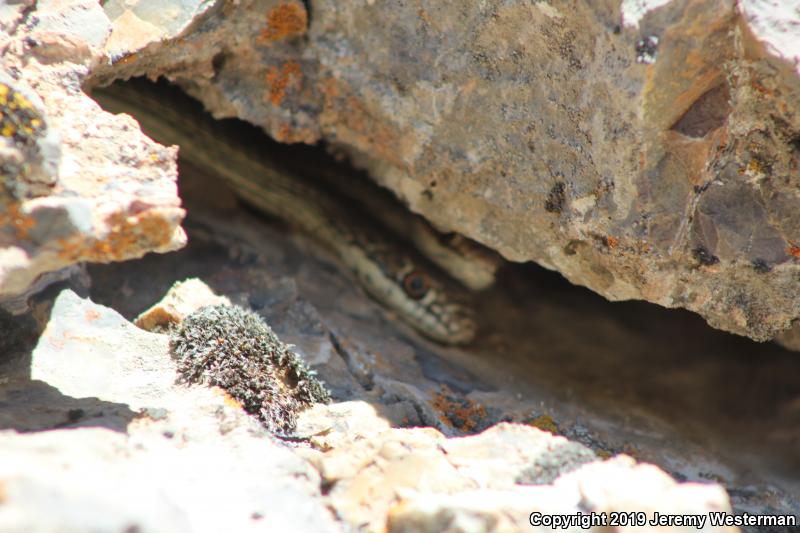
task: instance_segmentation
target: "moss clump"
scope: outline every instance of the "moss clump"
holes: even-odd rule
[[[257,314],[235,306],[217,305],[203,307],[188,316],[171,334],[170,345],[173,356],[177,359],[180,381],[188,383],[200,383],[221,387],[242,405],[247,412],[257,417],[269,431],[284,436],[295,429],[298,411],[315,402],[330,402],[330,394],[304,362],[283,343]]]

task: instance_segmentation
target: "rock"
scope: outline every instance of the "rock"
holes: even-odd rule
[[[169,356],[166,336],[141,331],[113,311],[65,291],[56,299],[48,324],[31,357],[30,376],[7,377],[0,387],[2,409],[0,440],[0,483],[3,501],[0,507],[0,530],[9,532],[82,531],[219,531],[231,528],[237,531],[291,531],[304,530],[341,531],[323,502],[318,474],[307,462],[270,436],[238,406],[216,388],[177,386],[175,364]]]
[[[34,16],[20,7],[4,9],[3,68],[13,74],[4,86],[32,102],[37,130],[24,144],[5,150],[5,163],[13,173],[5,224],[8,244],[1,258],[0,297],[23,294],[39,275],[83,260],[114,261],[177,248],[184,240],[178,225],[183,215],[175,195],[173,153],[140,137],[130,122],[101,113],[80,91],[81,84],[95,85],[134,75],[167,76],[204,102],[217,117],[237,116],[260,126],[283,142],[328,142],[442,230],[463,233],[516,261],[535,261],[613,300],[639,299],[700,312],[713,326],[760,340],[772,339],[800,316],[800,299],[795,297],[798,256],[796,202],[800,131],[796,31],[791,12],[766,9],[759,1],[703,0],[702,4],[624,2],[618,7],[577,4],[573,10],[527,3],[465,8],[447,5],[390,9],[379,4],[317,1],[311,17],[301,1],[214,6],[194,1],[166,10],[114,1],[102,5],[77,0],[63,4],[42,4]]]
[[[24,2],[4,6],[0,14],[0,47],[2,51],[0,89],[0,172],[5,186],[0,194],[0,302],[15,312],[24,311],[24,300],[33,284],[44,285],[46,273],[65,270],[82,261],[104,262],[135,258],[151,251],[171,251],[185,244],[185,235],[179,225],[184,214],[177,196],[175,150],[158,146],[143,136],[131,118],[106,114],[80,90],[89,72],[105,59],[103,48],[112,29],[107,16],[96,2],[78,0],[30,5]]]
[[[573,470],[583,463],[597,459],[589,449],[576,443],[568,443],[565,439],[526,425],[501,423],[475,436],[451,439],[442,445],[449,459],[463,474],[473,478],[480,487],[493,488],[508,487],[516,483],[540,484],[548,483],[563,473]],[[546,463],[548,475],[531,476],[531,471],[537,472]],[[566,447],[576,450],[571,453],[558,453]]]
[[[800,316],[796,265],[798,126],[797,52],[790,16],[754,1],[571,3],[568,9],[541,2],[403,5],[339,1],[184,2],[170,10],[147,2],[71,1],[0,5],[0,37],[5,93],[2,156],[0,296],[20,311],[19,300],[79,262],[121,260],[181,246],[183,214],[174,184],[176,150],[152,144],[129,117],[104,114],[81,90],[133,75],[166,76],[203,101],[216,116],[238,116],[260,126],[283,142],[326,142],[440,227],[477,239],[515,261],[535,260],[612,299],[638,298],[699,312],[715,326],[764,341]],[[454,362],[463,352],[445,354],[393,326],[370,304],[325,270],[315,286],[346,298],[328,298],[317,311],[291,279],[264,275],[255,291],[240,289],[246,303],[281,317],[314,361],[336,371],[338,395],[370,401],[313,408],[301,414],[293,446],[273,439],[221,389],[180,385],[163,336],[137,329],[117,314],[67,292],[56,300],[46,331],[28,360],[9,361],[0,381],[0,424],[9,431],[0,433],[0,529],[13,531],[80,530],[292,530],[300,523],[313,530],[527,530],[530,511],[729,512],[728,496],[718,484],[679,483],[659,469],[624,456],[602,461],[581,445],[520,424],[491,424],[510,415],[563,431],[610,456],[604,437],[534,388],[515,404],[503,386],[492,388]],[[653,379],[654,389],[636,397],[627,360],[612,381],[599,380],[604,395],[649,405],[644,416],[629,405],[605,432],[630,431],[652,451],[666,434],[671,444],[682,437],[652,415],[667,390],[699,390],[698,403],[675,401],[674,410],[719,402],[716,387],[668,389],[672,381],[691,381],[696,362],[686,360]],[[544,336],[556,349],[518,352],[554,357],[567,377],[593,380],[618,339],[641,339],[629,350],[664,356],[647,338],[587,328],[595,360],[573,358],[575,334]],[[710,461],[694,447],[688,452],[658,449],[666,467],[716,481],[729,476],[740,500],[764,510],[797,507],[779,488],[742,489],[741,470]],[[501,356],[518,350],[513,338],[483,345],[484,354]],[[791,428],[768,428],[763,438],[777,436],[787,449],[795,436]],[[243,270],[229,268],[214,281],[236,286]],[[321,273],[296,260],[291,270],[296,279]],[[584,323],[561,309],[553,314],[577,330]],[[379,327],[352,343],[353,324]],[[31,333],[25,328],[11,343],[23,351]],[[776,391],[790,418],[798,410]],[[682,430],[693,431],[701,418],[688,418]],[[563,395],[575,404],[580,398],[567,385]],[[740,426],[716,426],[733,434]]]
[[[528,531],[531,513],[570,515],[593,512],[600,517],[634,510],[645,515],[731,513],[725,489],[715,483],[678,482],[658,468],[622,455],[603,460],[582,445],[525,424],[499,423],[477,434],[449,438],[435,428],[410,426],[421,424],[414,392],[406,399],[393,389],[394,401],[367,394],[367,400],[315,405],[299,413],[292,447],[273,438],[222,389],[178,384],[176,364],[167,353],[167,336],[143,331],[109,309],[64,290],[54,303],[41,339],[30,338],[29,324],[19,323],[5,352],[24,351],[26,343],[36,343],[28,366],[0,367],[4,380],[0,385],[0,428],[13,431],[0,431],[0,480],[4,499],[0,509],[1,531],[93,530],[112,531],[134,527],[142,531],[215,531],[229,527],[245,531],[301,529],[297,524],[327,532],[356,528],[366,531]],[[99,516],[93,510],[99,507],[108,510]]]
[[[799,221],[796,214],[800,128],[797,56],[797,27],[791,10],[767,10],[764,3],[705,0],[698,4],[674,2],[623,2],[617,6],[580,2],[567,9],[540,3],[514,2],[500,6],[432,4],[424,8],[357,2],[315,2],[311,16],[299,0],[194,13],[194,7],[180,10],[181,23],[168,27],[155,12],[136,15],[162,31],[134,44],[124,65],[103,66],[93,71],[93,84],[142,74],[154,77],[164,74],[201,100],[217,117],[236,116],[261,126],[279,141],[312,143],[323,139],[441,229],[461,233],[491,247],[513,261],[535,261],[613,300],[639,299],[698,312],[716,327],[760,340],[770,339],[800,316],[800,300],[796,296]],[[125,32],[130,19],[114,17],[114,33]],[[193,15],[193,31],[177,35],[174,27],[186,27]]]
[[[643,531],[656,514],[689,515],[706,519],[704,531],[732,532],[739,531],[736,527],[707,525],[709,513],[731,513],[726,493],[717,486],[686,483],[678,485],[666,475],[649,465],[637,465],[628,457],[620,456],[615,459],[583,468],[573,474],[563,477],[551,486],[516,487],[512,489],[480,489],[451,495],[437,494],[414,495],[391,509],[387,528],[389,532],[457,531],[462,532],[547,531],[571,527],[570,531],[607,531],[615,514],[641,521],[633,525],[627,522],[611,528],[620,531]],[[658,531],[687,531],[691,529],[677,526],[666,526]],[[563,521],[559,524],[542,522],[555,516]],[[595,481],[605,487],[596,493],[591,490]]]
[[[731,512],[726,492],[719,485],[679,484],[653,465],[637,465],[631,457],[621,456],[602,462],[587,448],[526,425],[501,423],[477,435],[448,439],[435,430],[423,428],[404,429],[392,428],[370,407],[358,402],[347,404],[314,407],[300,415],[297,433],[308,434],[318,452],[303,452],[320,472],[324,483],[330,487],[329,498],[338,515],[351,526],[371,531],[386,529],[390,531],[521,531],[529,529],[528,518],[532,512],[570,514],[592,511],[599,513],[624,512],[634,509],[647,513],[705,514],[711,512]],[[736,531],[732,528],[720,528],[715,531]]]
[[[146,331],[160,331],[165,330],[170,326],[179,324],[187,316],[203,306],[220,305],[232,305],[226,297],[216,295],[207,285],[197,278],[191,278],[174,284],[162,300],[138,316],[133,323]]]
[[[789,350],[800,351],[800,325],[796,325],[791,328],[779,334],[775,339],[776,342]]]
[[[568,438],[531,441],[509,430],[494,456],[473,461],[488,472],[492,459],[521,456],[513,444],[515,440],[531,446],[529,459],[510,466],[498,461],[490,475],[507,483],[544,482],[594,458],[581,444],[604,460],[621,453],[659,466],[679,481],[724,483],[736,513],[798,513],[796,494],[784,485],[798,464],[797,439],[796,357],[773,345],[762,345],[708,328],[698,317],[636,302],[612,304],[539,268],[507,265],[498,286],[480,296],[485,321],[479,344],[466,348],[446,348],[420,339],[373,302],[325,251],[284,226],[232,207],[224,198],[220,212],[199,214],[192,196],[184,199],[193,215],[187,227],[192,243],[177,254],[151,255],[139,262],[92,266],[92,297],[132,318],[159,298],[170,285],[190,275],[198,275],[216,292],[259,312],[283,341],[292,341],[329,387],[337,403],[310,408],[299,417],[295,440],[314,447],[297,451],[318,467],[330,452],[325,468],[333,480],[340,472],[359,472],[361,456],[344,452],[353,440],[382,442],[380,434],[388,428],[435,428],[440,438],[472,436],[504,420],[522,423]],[[220,195],[199,187],[196,199],[205,202]],[[186,172],[181,185],[185,193],[196,176]]]

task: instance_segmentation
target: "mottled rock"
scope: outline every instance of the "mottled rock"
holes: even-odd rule
[[[625,515],[644,522],[620,524],[610,529],[617,531],[644,531],[655,514],[690,515],[705,518],[705,531],[736,532],[736,527],[708,525],[709,513],[731,513],[726,493],[716,485],[678,484],[650,465],[636,465],[629,457],[621,456],[615,459],[584,468],[572,475],[563,477],[552,486],[518,487],[511,489],[482,489],[453,494],[418,494],[391,508],[387,529],[391,532],[455,531],[459,532],[552,531],[556,529],[574,531],[608,531],[613,513]],[[694,526],[665,526],[661,531],[683,531],[698,530]],[[563,520],[557,524],[542,521],[555,516]],[[594,482],[606,487],[594,493]]]
[[[130,118],[107,115],[80,90],[88,74],[106,57],[104,48],[112,27],[107,16],[97,2],[76,0],[29,5],[26,1],[3,6],[0,12],[0,47],[2,51],[0,89],[0,241],[0,301],[17,313],[23,306],[18,299],[45,273],[62,270],[82,261],[106,262],[140,257],[150,251],[171,251],[183,245],[186,237],[179,225],[184,215],[176,190],[175,150],[161,147],[144,137]]]
[[[232,207],[226,195],[220,195],[207,173],[195,175],[184,169],[182,185],[190,211],[196,213],[187,224],[191,245],[176,254],[151,255],[139,262],[92,266],[93,297],[131,317],[161,298],[163,291],[186,276],[200,275],[216,292],[259,311],[284,341],[294,342],[339,400],[364,400],[311,409],[331,412],[295,434],[318,449],[307,452],[316,465],[322,452],[354,437],[371,440],[370,427],[433,427],[446,437],[475,434],[501,421],[521,422],[577,441],[604,459],[623,453],[661,467],[677,479],[698,482],[714,481],[726,485],[734,511],[798,513],[798,501],[789,484],[798,465],[798,359],[773,344],[760,344],[713,330],[691,313],[676,312],[637,302],[611,303],[542,270],[528,266],[509,265],[494,288],[481,295],[484,322],[478,344],[463,349],[446,348],[421,340],[363,293],[326,252],[298,234],[287,233],[283,225]],[[557,475],[570,468],[557,453],[583,450],[562,440],[542,441],[542,456],[503,474],[509,481],[523,481],[526,469],[544,476],[554,464]],[[222,205],[218,214],[196,212],[212,198]],[[344,453],[337,467],[352,468]]]
[[[470,236],[515,261],[533,260],[613,300],[636,298],[697,311],[716,327],[762,340],[771,339],[800,316],[797,294],[798,224],[796,212],[800,127],[795,13],[760,1],[704,0],[698,3],[654,1],[596,5],[581,1],[569,10],[547,4],[388,6],[372,3],[277,1],[218,5],[211,2],[183,2],[166,11],[149,2],[107,2],[103,5],[79,1],[41,5],[34,16],[20,5],[3,9],[3,62],[13,94],[32,94],[29,141],[13,140],[5,158],[12,194],[28,199],[8,201],[1,295],[21,294],[39,275],[82,260],[109,261],[174,249],[182,244],[171,152],[145,141],[124,118],[104,116],[80,91],[80,83],[99,84],[134,75],[167,76],[201,99],[218,117],[237,116],[265,128],[276,139],[287,142],[326,141],[442,229]],[[56,220],[62,232],[48,233]]]
[[[232,400],[216,388],[176,386],[176,367],[168,352],[167,337],[138,329],[113,311],[65,291],[55,301],[47,327],[31,356],[30,376],[5,374],[0,390],[2,408],[0,442],[0,484],[2,491],[0,530],[16,533],[102,531],[180,532],[185,531],[340,531],[321,498],[319,476],[309,464],[268,434]]]
[[[528,529],[528,518],[531,512],[572,514],[591,511],[607,513],[634,509],[647,513],[686,513],[731,512],[726,492],[718,485],[680,484],[652,465],[638,465],[630,457],[622,456],[601,463],[588,448],[528,426],[516,424],[500,424],[474,436],[447,439],[437,431],[423,428],[393,429],[372,407],[355,403],[316,407],[300,415],[298,432],[308,434],[317,451],[305,451],[304,455],[316,466],[329,490],[331,505],[346,523],[373,532],[385,527],[390,531],[520,531]],[[722,528],[715,531],[736,531],[731,528]]]
[[[244,2],[195,15],[192,30],[176,35],[188,22],[166,24],[156,13],[136,14],[162,32],[141,42],[125,64],[95,69],[95,84],[130,75],[166,75],[203,101],[218,116],[237,116],[263,127],[276,139],[290,143],[325,140],[443,230],[455,230],[494,248],[513,261],[533,260],[613,300],[639,299],[697,311],[716,327],[762,340],[770,339],[800,316],[800,300],[797,296],[798,220],[796,214],[800,132],[796,13],[759,1],[643,2],[555,4],[519,2],[467,6],[443,3],[421,5],[317,1],[275,1],[265,4]],[[114,18],[114,32],[125,32],[127,18]],[[196,12],[192,7],[180,10],[186,20]]]
[[[232,305],[228,298],[217,295],[197,277],[174,283],[163,299],[142,313],[135,319],[134,324],[147,331],[161,331],[178,324],[186,317],[203,306],[222,305]]]

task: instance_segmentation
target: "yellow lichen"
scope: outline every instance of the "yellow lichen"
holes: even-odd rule
[[[541,430],[549,432],[553,434],[558,434],[559,430],[558,426],[554,419],[548,415],[544,414],[525,421],[527,424],[537,428]]]
[[[0,81],[0,136],[12,138],[17,145],[32,144],[41,133],[44,128],[44,122],[33,103],[22,94]]]

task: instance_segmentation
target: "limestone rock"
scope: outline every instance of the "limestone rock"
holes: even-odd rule
[[[62,2],[4,4],[0,10],[0,71],[0,178],[0,301],[17,312],[22,306],[12,298],[22,295],[46,273],[63,270],[83,261],[107,262],[139,257],[150,251],[172,251],[185,243],[185,236],[179,225],[184,215],[176,191],[175,149],[161,147],[144,137],[130,118],[105,114],[81,89],[87,76],[106,56],[103,48],[112,29],[108,18],[97,2],[73,0]]]
[[[219,531],[230,527],[238,531],[335,531],[357,529],[368,531],[528,531],[530,513],[607,513],[634,510],[647,514],[731,512],[727,494],[717,483],[679,483],[653,465],[642,464],[622,455],[603,461],[582,445],[527,425],[503,422],[475,435],[450,438],[431,427],[401,427],[415,424],[413,404],[354,401],[315,406],[300,413],[294,446],[276,440],[219,389],[177,384],[176,364],[169,355],[166,336],[140,330],[113,311],[65,290],[57,297],[41,337],[30,339],[26,324],[17,323],[14,352],[31,339],[35,346],[27,363],[10,365],[11,352],[2,354],[0,394],[0,442],[0,478],[3,500],[0,510],[0,530],[12,532],[76,531]]]
[[[30,357],[30,375],[10,374],[4,365],[0,397],[3,407],[0,419],[0,481],[1,485],[0,530],[15,533],[102,531],[182,532],[187,531],[341,531],[324,504],[316,471],[286,446],[271,437],[235,403],[218,389],[177,386],[175,364],[169,356],[166,336],[142,331],[113,311],[65,291],[55,301],[47,327]]]
[[[328,142],[444,231],[455,231],[488,245],[513,261],[535,261],[613,300],[639,299],[700,312],[713,326],[760,340],[772,339],[800,316],[797,286],[800,223],[797,217],[800,124],[796,11],[762,1],[704,0],[697,2],[579,2],[568,9],[545,3],[513,2],[500,5],[403,4],[315,1],[180,2],[168,10],[147,1],[97,3],[75,0],[41,5],[33,13],[17,3],[0,11],[4,70],[12,74],[6,86],[16,94],[34,96],[38,128],[27,141],[4,151],[10,189],[5,214],[0,297],[23,293],[38,275],[84,260],[111,261],[174,249],[182,244],[181,211],[174,192],[174,153],[144,140],[126,118],[105,115],[79,91],[82,84],[95,85],[135,75],[166,76],[203,101],[216,117],[236,116],[260,125],[281,142]]]
[[[180,25],[144,8],[128,10],[161,32],[131,48],[124,64],[95,69],[93,84],[131,75],[165,75],[202,100],[216,116],[237,116],[263,127],[285,143],[325,140],[443,230],[459,232],[494,248],[513,261],[535,261],[613,300],[639,299],[700,312],[713,326],[760,340],[770,339],[800,316],[797,285],[800,223],[797,216],[800,140],[797,13],[790,8],[773,10],[771,2],[734,0],[578,2],[569,7],[539,2],[464,5],[439,2],[423,5],[318,0],[313,3],[275,0],[265,4],[243,2],[206,10],[182,9]],[[120,14],[114,21],[114,33],[125,32],[133,15]],[[121,12],[111,1],[105,9]]]
[[[609,520],[613,513],[626,514],[633,509],[641,513],[635,516],[647,524],[655,513],[700,516],[706,519],[704,531],[735,532],[738,528],[727,526],[709,526],[707,517],[712,513],[730,513],[730,507],[726,495],[720,487],[691,484],[677,484],[666,475],[649,465],[637,465],[629,457],[621,456],[612,460],[586,467],[572,475],[563,477],[552,486],[532,486],[501,489],[481,489],[449,495],[441,494],[422,494],[411,497],[391,509],[387,531],[404,533],[432,531],[485,532],[518,531],[551,531],[558,529],[573,531],[607,531],[610,523],[592,522],[592,514],[599,520]],[[568,518],[583,515],[584,522],[563,522],[558,527],[540,521],[554,515]],[[649,529],[638,524],[611,528],[620,531],[643,531]],[[665,527],[661,531],[689,531],[679,526]],[[604,487],[595,493],[592,489],[595,482]]]
[[[373,409],[357,403],[348,405],[318,406],[300,415],[299,430],[319,435],[311,440],[319,452],[304,452],[330,488],[329,498],[338,515],[347,523],[371,531],[387,530],[400,532],[433,531],[523,531],[529,528],[529,514],[536,512],[547,514],[608,513],[635,509],[652,517],[654,512],[680,514],[729,513],[731,509],[725,490],[714,484],[677,483],[657,467],[638,463],[626,455],[602,462],[588,449],[532,427],[516,424],[499,424],[477,435],[447,439],[439,432],[428,428],[392,429]],[[530,467],[540,468],[547,463],[550,477],[519,484],[521,475],[530,476]],[[350,425],[343,424],[343,413],[358,414]],[[722,526],[712,531],[737,531]]]
[[[187,316],[203,306],[220,305],[232,305],[228,298],[216,295],[207,285],[197,278],[191,278],[174,284],[161,301],[145,311],[136,318],[134,322],[138,327],[148,331],[164,330],[171,326],[179,323]]]

